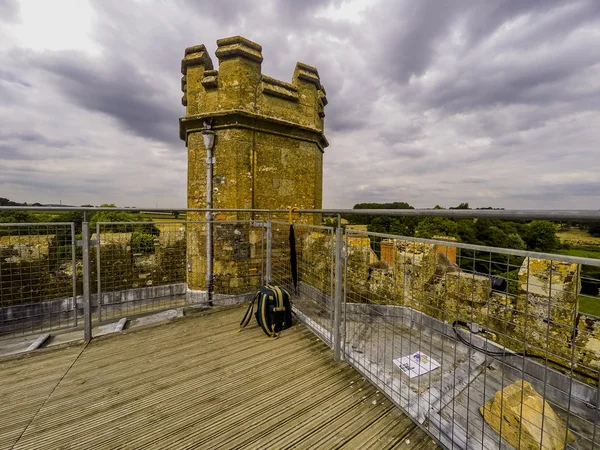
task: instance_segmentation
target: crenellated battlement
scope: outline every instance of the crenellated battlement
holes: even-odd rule
[[[314,67],[298,62],[293,73],[291,84],[261,74],[262,49],[260,45],[240,36],[235,36],[218,40],[216,54],[219,61],[218,71],[214,69],[213,63],[203,44],[187,48],[181,66],[182,75],[181,86],[183,94],[182,103],[186,108],[186,117],[181,120],[181,138],[186,140],[186,130],[190,121],[210,116],[215,117],[237,113],[249,118],[282,126],[287,122],[292,126],[299,126],[305,129],[320,134],[319,145],[322,150],[328,144],[322,135],[325,115],[324,110],[327,103],[326,92],[320,80],[318,70]]]
[[[286,209],[293,206],[302,209],[320,209],[322,205],[323,155],[328,143],[324,135],[324,109],[327,103],[326,93],[316,68],[303,63],[296,63],[291,82],[282,81],[262,74],[262,46],[240,36],[217,40],[218,67],[213,67],[213,62],[204,45],[186,48],[181,67],[182,104],[187,107],[185,116],[180,118],[180,137],[185,141],[188,151],[188,208],[202,208],[207,206],[207,189],[212,191],[212,207],[217,208],[249,209]],[[206,288],[205,264],[206,246],[196,238],[197,233],[190,233],[187,243],[188,275],[188,289],[201,291]],[[227,265],[215,265],[213,274],[235,273],[244,274],[250,270],[245,257],[241,253]],[[210,124],[215,136],[210,158],[204,143],[205,123]],[[246,292],[249,286],[244,285],[242,277],[235,282],[242,284],[229,287],[232,292]],[[218,244],[233,248],[236,236],[232,235]],[[295,219],[321,223],[318,214]],[[226,218],[235,220],[238,216],[232,212]],[[209,174],[207,164],[212,164],[212,179]],[[187,219],[200,220],[199,216],[190,215]]]

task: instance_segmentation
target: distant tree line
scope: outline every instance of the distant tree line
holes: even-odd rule
[[[81,239],[82,225],[84,218],[84,213],[80,211],[53,212],[39,212],[12,210],[0,211],[0,223],[12,223],[19,224],[28,223],[37,224],[46,223],[50,224],[63,222],[74,223],[75,227],[76,238]],[[110,232],[132,232],[133,251],[137,253],[147,253],[153,251],[153,244],[155,237],[161,233],[156,226],[146,224],[140,225],[130,224],[124,225],[115,224],[103,230]],[[60,252],[70,253],[70,230],[65,227],[41,226],[33,226],[27,227],[0,227],[0,236],[7,235],[23,235],[56,234]],[[97,211],[88,213],[88,218],[91,233],[95,233],[97,222],[143,222],[148,220],[143,217],[136,211],[127,212],[117,211]],[[25,206],[0,197],[3,206]],[[99,207],[108,208],[116,208],[115,204],[103,204]],[[82,205],[82,207],[92,207],[92,205]]]
[[[558,228],[551,222],[538,220],[528,223],[485,218],[473,219],[456,219],[441,217],[419,217],[409,216],[405,217],[376,215],[371,216],[347,215],[345,219],[354,224],[366,224],[368,231],[426,238],[431,238],[437,236],[444,236],[454,238],[461,242],[472,244],[515,249],[546,252],[558,249],[561,245],[556,233]],[[415,209],[406,202],[394,202],[392,203],[362,203],[355,205],[353,209]],[[468,203],[461,203],[457,206],[448,209],[470,209]],[[438,205],[433,209],[444,209]],[[480,209],[494,209],[490,207]]]

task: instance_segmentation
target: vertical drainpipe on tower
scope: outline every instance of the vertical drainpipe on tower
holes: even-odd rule
[[[213,125],[213,119],[206,119],[204,122],[204,127],[202,131],[204,145],[207,153],[206,160],[206,209],[212,209],[213,205],[212,196],[213,192],[213,166],[215,159],[212,154],[215,138],[215,131],[212,129]],[[212,225],[213,213],[207,210],[206,215],[206,228],[207,232],[206,239],[206,285],[207,301],[209,306],[213,306],[212,301],[213,279],[213,252]]]

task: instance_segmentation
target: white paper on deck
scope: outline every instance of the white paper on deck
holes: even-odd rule
[[[410,355],[399,358],[393,360],[394,364],[400,368],[400,370],[411,378],[427,373],[440,367],[440,363],[429,356],[421,352],[417,352]]]

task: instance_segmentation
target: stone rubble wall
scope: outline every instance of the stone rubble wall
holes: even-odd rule
[[[58,243],[55,235],[24,235],[20,236],[0,236],[0,307],[5,307],[43,301],[65,294],[72,294],[72,287],[71,278],[72,270],[71,255],[68,256],[68,264],[64,257],[58,257]],[[64,266],[68,266],[70,273],[64,273],[59,270]]]
[[[484,331],[487,338],[515,352],[525,352],[548,360],[553,367],[567,371],[573,358],[575,373],[597,379],[600,368],[600,319],[584,316],[578,313],[578,298],[581,288],[579,264],[525,258],[519,272],[517,295],[493,290],[491,277],[462,270],[447,255],[449,251],[440,252],[436,245],[391,239],[381,241],[381,261],[376,255],[367,236],[349,238],[348,245],[347,278],[347,301],[379,304],[407,306],[449,323],[456,321],[478,324]]]
[[[8,236],[0,237],[0,308],[37,303],[73,296],[73,267],[71,253],[57,256],[58,244],[55,235],[34,235],[30,236]],[[155,240],[153,252],[146,254],[133,254],[132,233],[102,233],[99,249],[100,261],[101,289],[105,292],[185,282],[186,278],[185,253],[186,247],[186,235],[184,231],[164,232]],[[91,289],[94,294],[97,290],[97,257],[98,247],[90,247]],[[81,257],[78,255],[76,262],[77,294],[82,294],[82,275],[83,271]],[[94,233],[92,240],[97,239]]]

